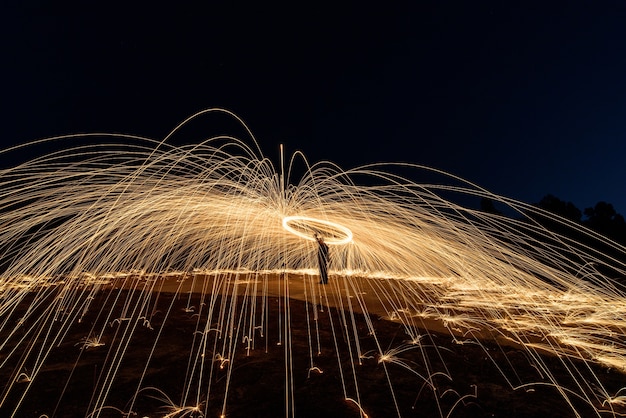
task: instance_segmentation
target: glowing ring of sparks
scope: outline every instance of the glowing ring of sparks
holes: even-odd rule
[[[352,231],[346,227],[333,222],[310,217],[298,216],[288,216],[283,218],[282,223],[283,227],[288,231],[298,236],[308,240],[315,241],[315,234],[317,233],[321,235],[326,243],[330,245],[343,245],[352,241],[353,237]]]

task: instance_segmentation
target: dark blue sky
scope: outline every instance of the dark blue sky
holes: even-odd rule
[[[601,200],[609,201],[622,215],[626,213],[626,82],[626,2],[612,1],[499,2],[434,1],[378,7],[292,3],[288,6],[272,7],[265,1],[246,7],[225,1],[202,7],[178,2],[104,3],[98,6],[59,7],[52,2],[32,2],[7,8],[2,17],[2,147],[58,134],[101,131],[130,133],[160,138],[189,114],[208,107],[226,107],[246,119],[268,156],[278,155],[278,143],[285,143],[287,151],[302,150],[311,160],[328,159],[346,168],[373,162],[402,161],[437,167],[473,181],[492,191],[531,203],[550,193],[583,209]],[[203,132],[201,123],[193,132]]]

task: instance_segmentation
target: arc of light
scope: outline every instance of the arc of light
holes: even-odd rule
[[[284,229],[300,237],[308,240],[315,241],[314,234],[307,234],[289,225],[294,222],[299,222],[312,231],[320,233],[324,236],[324,241],[330,245],[344,245],[350,243],[353,238],[352,230],[342,225],[329,221],[310,217],[300,216],[288,216],[283,218],[282,223]],[[332,235],[328,236],[328,229],[330,229],[333,233]],[[319,228],[319,226],[327,227],[327,229]]]

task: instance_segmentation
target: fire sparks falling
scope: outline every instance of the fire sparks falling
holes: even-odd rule
[[[582,382],[574,370],[571,388],[553,379],[538,354],[556,355],[573,368],[568,359],[626,371],[626,330],[622,319],[626,313],[623,288],[615,278],[625,278],[624,248],[562,219],[550,218],[582,238],[575,240],[548,230],[521,215],[537,209],[499,196],[451,176],[446,177],[457,186],[415,183],[375,165],[345,171],[327,162],[309,166],[301,155],[294,155],[307,167],[298,179],[292,171],[280,172],[259,151],[236,139],[212,138],[196,146],[178,147],[146,140],[137,145],[85,146],[51,154],[0,172],[0,239],[4,271],[0,279],[0,330],[6,339],[0,342],[1,368],[13,367],[14,379],[3,392],[3,403],[24,375],[34,381],[52,350],[62,342],[68,330],[94,308],[90,301],[114,282],[141,295],[137,299],[118,297],[125,314],[118,317],[104,315],[80,344],[85,350],[106,347],[106,329],[125,324],[127,332],[108,370],[96,384],[90,414],[97,417],[107,406],[107,397],[124,354],[124,341],[131,339],[137,324],[149,327],[154,296],[167,277],[180,279],[190,291],[202,294],[204,306],[187,306],[185,311],[203,318],[198,327],[198,343],[190,349],[190,356],[205,359],[187,373],[197,387],[184,389],[182,412],[202,414],[201,393],[209,393],[212,382],[202,369],[217,366],[232,373],[238,339],[249,349],[254,348],[255,335],[269,334],[269,324],[258,318],[264,307],[251,304],[244,313],[214,308],[217,295],[263,297],[273,294],[302,299],[313,304],[335,305],[349,316],[351,312],[375,313],[403,324],[410,343],[389,350],[378,347],[377,362],[412,367],[394,354],[421,343],[421,333],[429,332],[425,320],[444,328],[459,345],[494,340],[523,349],[564,398],[578,397],[596,408],[599,414],[620,397],[605,390],[599,377],[592,383]],[[315,250],[307,235],[315,228],[331,233],[331,285],[326,289],[306,285],[291,289],[287,278],[317,274]],[[490,214],[462,207],[443,197],[450,193],[490,198],[508,207],[519,218]],[[356,394],[346,392],[344,397],[357,405],[363,415],[367,409]],[[32,295],[31,308],[13,318],[26,295]],[[281,329],[277,342],[289,348],[289,329]],[[360,360],[367,355],[355,343],[350,354]],[[22,326],[30,336],[10,345]],[[311,342],[311,370],[320,370],[313,361],[318,348]],[[358,330],[346,326],[347,337],[358,341]],[[284,414],[296,414],[289,395]],[[432,373],[416,373],[433,387]],[[423,167],[403,165],[402,170],[433,171]],[[294,378],[286,371],[286,393]],[[228,399],[224,394],[222,414],[228,413]],[[588,240],[601,244],[606,252],[595,249]],[[210,337],[215,340],[211,354],[206,348]]]

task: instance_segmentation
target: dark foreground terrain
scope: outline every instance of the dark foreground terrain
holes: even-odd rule
[[[226,408],[226,417],[274,417],[287,415],[286,407],[298,417],[360,417],[358,406],[345,397],[357,399],[369,417],[511,417],[574,417],[572,406],[584,417],[597,416],[595,409],[603,409],[600,399],[591,406],[572,395],[570,406],[555,387],[544,369],[526,353],[509,347],[500,347],[491,342],[454,342],[450,335],[417,330],[421,337],[418,344],[408,344],[409,338],[399,323],[372,318],[375,337],[370,333],[363,315],[345,316],[336,309],[318,310],[318,335],[313,324],[314,306],[297,300],[288,300],[289,327],[285,324],[287,307],[283,298],[251,299],[238,298],[236,307],[226,297],[216,302],[228,312],[247,312],[255,304],[254,323],[267,322],[267,330],[263,336],[256,329],[253,349],[247,352],[248,339],[236,334],[236,352],[227,363],[219,360],[227,333],[212,332],[204,357],[190,358],[190,351],[197,354],[205,313],[196,314],[185,308],[201,306],[200,295],[182,296],[169,293],[153,294],[147,307],[150,317],[127,308],[140,299],[124,290],[99,292],[81,322],[74,321],[60,343],[43,342],[61,329],[62,319],[43,328],[31,315],[9,339],[13,326],[5,326],[1,340],[7,342],[0,352],[2,361],[19,340],[23,341],[17,351],[0,370],[4,401],[0,411],[0,417],[9,417],[25,392],[16,417],[86,417],[93,409],[93,393],[112,382],[105,408],[93,416],[107,417],[136,416],[161,417],[173,411],[162,398],[164,393],[176,404],[180,403],[182,392],[190,387],[195,400],[194,384],[188,376],[189,366],[205,362],[204,379],[200,396],[204,416],[219,417],[222,412],[225,389],[229,386]],[[583,364],[577,364],[554,357],[541,358],[555,382],[575,390],[578,384],[596,388],[592,372]],[[626,383],[625,375],[596,366],[593,371],[612,395]],[[51,349],[36,379],[28,383],[29,367],[14,371],[17,360],[28,358],[24,365],[34,365],[41,346]],[[397,354],[396,362],[380,363],[376,340],[383,352],[405,344],[408,349]],[[17,310],[11,313],[7,323],[16,324],[31,303],[25,299]],[[102,346],[83,346],[81,341],[103,330]],[[114,380],[108,380],[107,374],[123,351]],[[286,386],[292,386],[294,404],[286,403]],[[104,322],[108,312],[111,318],[130,318],[123,321]],[[248,317],[236,315],[236,324],[245,324]],[[127,347],[124,337],[134,328]],[[186,410],[187,417],[203,415]],[[232,375],[229,381],[226,372],[231,365]],[[291,356],[285,356],[285,347],[290,347]],[[130,401],[139,390],[130,412]],[[354,354],[359,343],[361,358]],[[20,380],[11,389],[7,383]],[[533,385],[511,389],[529,382]],[[211,383],[210,393],[206,390],[209,379]],[[34,349],[28,354],[29,341]],[[45,307],[33,308],[43,313]],[[171,308],[166,321],[164,313]],[[612,416],[601,411],[599,416]],[[577,384],[570,376],[576,374]]]

